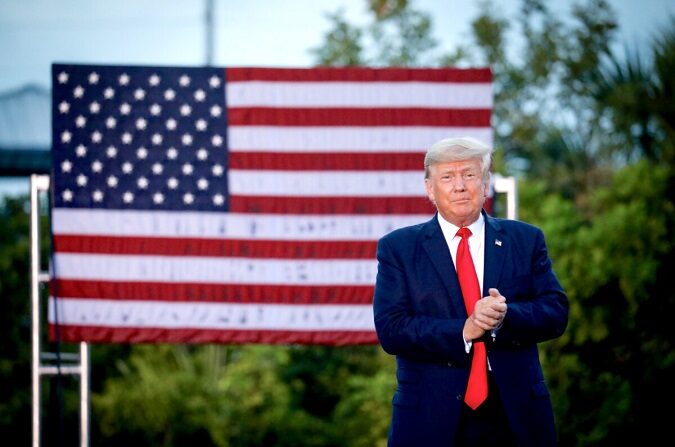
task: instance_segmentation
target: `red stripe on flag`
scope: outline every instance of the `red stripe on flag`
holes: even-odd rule
[[[71,298],[102,298],[114,300],[149,301],[259,303],[281,304],[372,304],[374,286],[349,286],[337,285],[315,286],[240,284],[167,283],[157,282],[122,282],[91,280],[76,280],[60,279],[50,281],[50,295]]]
[[[421,171],[423,167],[424,152],[396,153],[298,153],[292,153],[260,152],[230,152],[228,161],[230,169],[271,170],[279,170],[298,171],[313,170],[330,171],[334,170],[343,171]]]
[[[91,326],[59,325],[59,339],[63,342],[77,342],[82,341],[98,343],[223,343],[238,344],[251,343],[274,344],[297,344],[348,345],[376,344],[378,340],[375,331],[308,331],[236,330],[198,329],[133,328]],[[55,324],[49,324],[49,331],[50,339],[56,340],[56,328]]]
[[[278,68],[243,67],[225,69],[227,82],[252,81],[285,82],[328,82],[332,81],[341,82],[409,82],[413,81],[428,82],[481,83],[492,83],[492,75],[490,70],[485,68],[451,69],[447,68],[439,69],[374,68],[353,67],[337,68],[333,67],[327,68],[292,69]]]
[[[374,259],[376,250],[376,241],[304,241],[217,239],[123,236],[55,235],[53,241],[55,252],[66,253],[79,253],[184,256],[211,257],[233,257],[283,259]]]
[[[248,213],[293,214],[347,214],[362,215],[385,214],[431,214],[435,213],[435,208],[426,197],[314,197],[244,196],[231,196],[229,210],[233,212]]]
[[[245,108],[228,108],[228,121],[231,126],[261,125],[268,126],[421,126],[445,127],[449,126],[472,127],[490,127],[491,109],[436,109],[414,108],[340,108],[321,109],[317,108],[282,108],[249,107]]]

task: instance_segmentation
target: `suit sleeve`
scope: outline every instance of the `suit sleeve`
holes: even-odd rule
[[[568,299],[552,269],[552,263],[549,257],[543,233],[537,228],[530,258],[530,274],[522,298],[510,303],[507,295],[508,308],[504,324],[497,335],[498,344],[506,343],[516,346],[530,344],[534,344],[559,337],[564,331],[567,325],[569,308]]]
[[[379,241],[377,252],[378,265],[374,301],[374,315],[376,331],[382,348],[388,353],[422,361],[452,361],[461,364],[465,363],[468,357],[465,350],[462,334],[464,319],[439,318],[416,314],[412,307],[408,281],[404,263],[390,245],[388,239],[384,238]]]

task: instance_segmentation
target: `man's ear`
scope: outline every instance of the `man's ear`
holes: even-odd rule
[[[425,185],[427,196],[432,203],[435,203],[435,199],[431,182],[429,178],[425,178]]]
[[[491,172],[488,171],[486,180],[483,182],[484,188],[484,198],[487,199],[489,195],[491,180]]]

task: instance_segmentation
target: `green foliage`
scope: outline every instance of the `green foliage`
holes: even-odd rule
[[[25,278],[29,271],[28,263],[29,241],[28,219],[19,201],[6,201],[1,208],[0,241],[0,296],[4,308],[0,315],[0,323],[4,329],[3,335],[6,339],[0,346],[0,419],[0,433],[6,437],[11,433],[11,429],[17,425],[29,430],[30,422],[29,416],[30,394],[30,298],[28,284]],[[29,437],[24,437],[25,443],[29,443]],[[17,238],[23,232],[23,238]]]
[[[362,31],[346,22],[343,11],[338,11],[331,14],[327,14],[327,18],[332,22],[334,28],[325,35],[325,43],[323,46],[309,50],[317,57],[319,65],[342,66],[354,66],[363,65],[361,39]]]
[[[675,146],[673,142],[675,135],[675,114],[672,109],[675,99],[674,79],[675,73],[675,18],[671,18],[671,28],[666,28],[661,35],[654,39],[653,53],[645,58],[637,52],[625,51],[625,61],[614,55],[609,55],[607,64],[601,69],[597,80],[592,86],[591,93],[598,105],[597,110],[601,118],[607,121],[617,133],[616,145],[608,148],[611,154],[621,154],[629,160],[645,157],[653,161],[661,160],[672,163],[675,159]]]
[[[384,18],[374,22],[370,29],[372,38],[378,47],[378,52],[371,64],[375,65],[398,66],[412,66],[424,63],[422,58],[426,51],[430,50],[437,46],[437,42],[431,36],[431,19],[429,15],[417,10],[406,8],[391,13]]]
[[[488,65],[493,69],[495,100],[493,111],[496,149],[503,151],[507,169],[516,174],[527,174],[532,177],[555,179],[548,191],[564,192],[568,197],[577,193],[579,188],[590,189],[608,178],[604,166],[609,160],[598,158],[603,142],[596,137],[597,129],[593,101],[588,94],[592,81],[598,77],[599,61],[608,54],[616,26],[611,9],[603,0],[592,1],[574,7],[573,20],[565,20],[552,12],[543,1],[522,1],[518,19],[518,27],[495,15],[492,1],[483,1],[481,15],[472,22],[476,52],[469,62]],[[517,31],[521,44],[515,46],[509,38]],[[551,166],[562,164],[557,175],[551,176]],[[600,169],[591,176],[580,175],[589,172],[594,168]],[[593,178],[593,184],[584,183]]]
[[[7,438],[11,435],[22,444],[28,444],[30,440],[31,376],[30,361],[31,332],[30,291],[29,287],[30,271],[30,242],[29,201],[27,197],[8,198],[0,202],[0,298],[3,310],[0,314],[0,327],[2,327],[3,341],[0,345],[0,436]],[[46,223],[43,218],[42,225],[42,259],[46,259],[49,247]]]
[[[488,66],[495,67],[505,64],[506,60],[505,35],[509,28],[509,22],[492,13],[493,8],[489,1],[482,1],[481,6],[482,12],[481,16],[475,19],[472,24],[473,37],[476,45],[483,51],[483,55]]]
[[[301,438],[304,446],[336,446],[375,445],[385,440],[390,415],[389,404],[394,385],[393,364],[390,357],[373,347],[351,347],[344,348],[259,346],[227,347],[210,345],[194,347],[174,345],[141,345],[133,347],[131,356],[125,361],[118,361],[119,376],[108,380],[103,390],[93,396],[94,412],[100,422],[100,439],[96,445],[182,445],[188,441],[217,446],[296,446]],[[360,431],[344,430],[348,425]]]
[[[572,201],[556,196],[546,196],[542,202],[540,194],[544,187],[538,182],[521,184],[521,197],[526,219],[540,224],[546,233],[555,267],[571,300],[570,325],[562,338],[545,346],[543,360],[552,389],[563,445],[602,445],[628,439],[637,441],[636,435],[665,436],[663,418],[655,408],[657,380],[672,376],[675,358],[666,315],[675,302],[675,295],[667,282],[672,271],[672,254],[675,247],[675,206],[670,188],[675,174],[671,167],[642,160],[615,173],[610,184],[595,191],[586,209],[579,209]]]
[[[675,102],[675,86],[673,81],[675,77],[675,17],[671,17],[669,26],[663,29],[655,39],[653,52],[654,62],[653,66],[655,77],[654,96],[651,100],[651,104],[655,110],[656,120],[662,132],[655,136],[664,149],[662,157],[665,162],[672,164],[675,158],[675,114],[673,110]]]
[[[353,375],[347,379],[346,394],[336,407],[334,420],[337,427],[341,427],[341,431],[346,438],[344,446],[363,447],[386,447],[386,434],[388,430],[391,417],[391,397],[396,385],[394,364],[390,357],[384,366],[371,377],[359,375]],[[380,353],[380,357],[386,356],[384,353]]]
[[[98,445],[156,445],[161,446],[182,445],[190,441],[205,445],[229,446],[242,445],[269,445],[268,438],[271,427],[278,426],[285,413],[288,394],[285,386],[276,379],[275,368],[283,359],[284,352],[266,347],[255,347],[241,351],[215,346],[186,347],[182,345],[134,346],[128,361],[117,362],[121,375],[107,381],[104,389],[93,396],[93,411],[100,418],[101,440]],[[227,363],[231,357],[242,357],[234,361]]]
[[[344,19],[342,10],[327,16],[332,23],[332,28],[325,36],[322,45],[309,51],[315,55],[318,65],[339,66],[369,65],[376,66],[414,66],[427,62],[424,57],[428,51],[436,47],[437,43],[431,35],[432,20],[428,14],[413,8],[408,0],[369,0],[369,9],[375,19],[370,26],[360,28],[349,25]],[[363,44],[364,39],[371,44],[368,48]]]

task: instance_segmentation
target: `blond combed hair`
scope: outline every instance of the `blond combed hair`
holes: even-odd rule
[[[479,159],[481,163],[481,170],[483,179],[488,179],[493,153],[493,149],[481,141],[471,137],[456,137],[443,139],[433,144],[426,153],[424,160],[425,178],[429,178],[430,173],[429,168],[435,164]]]

